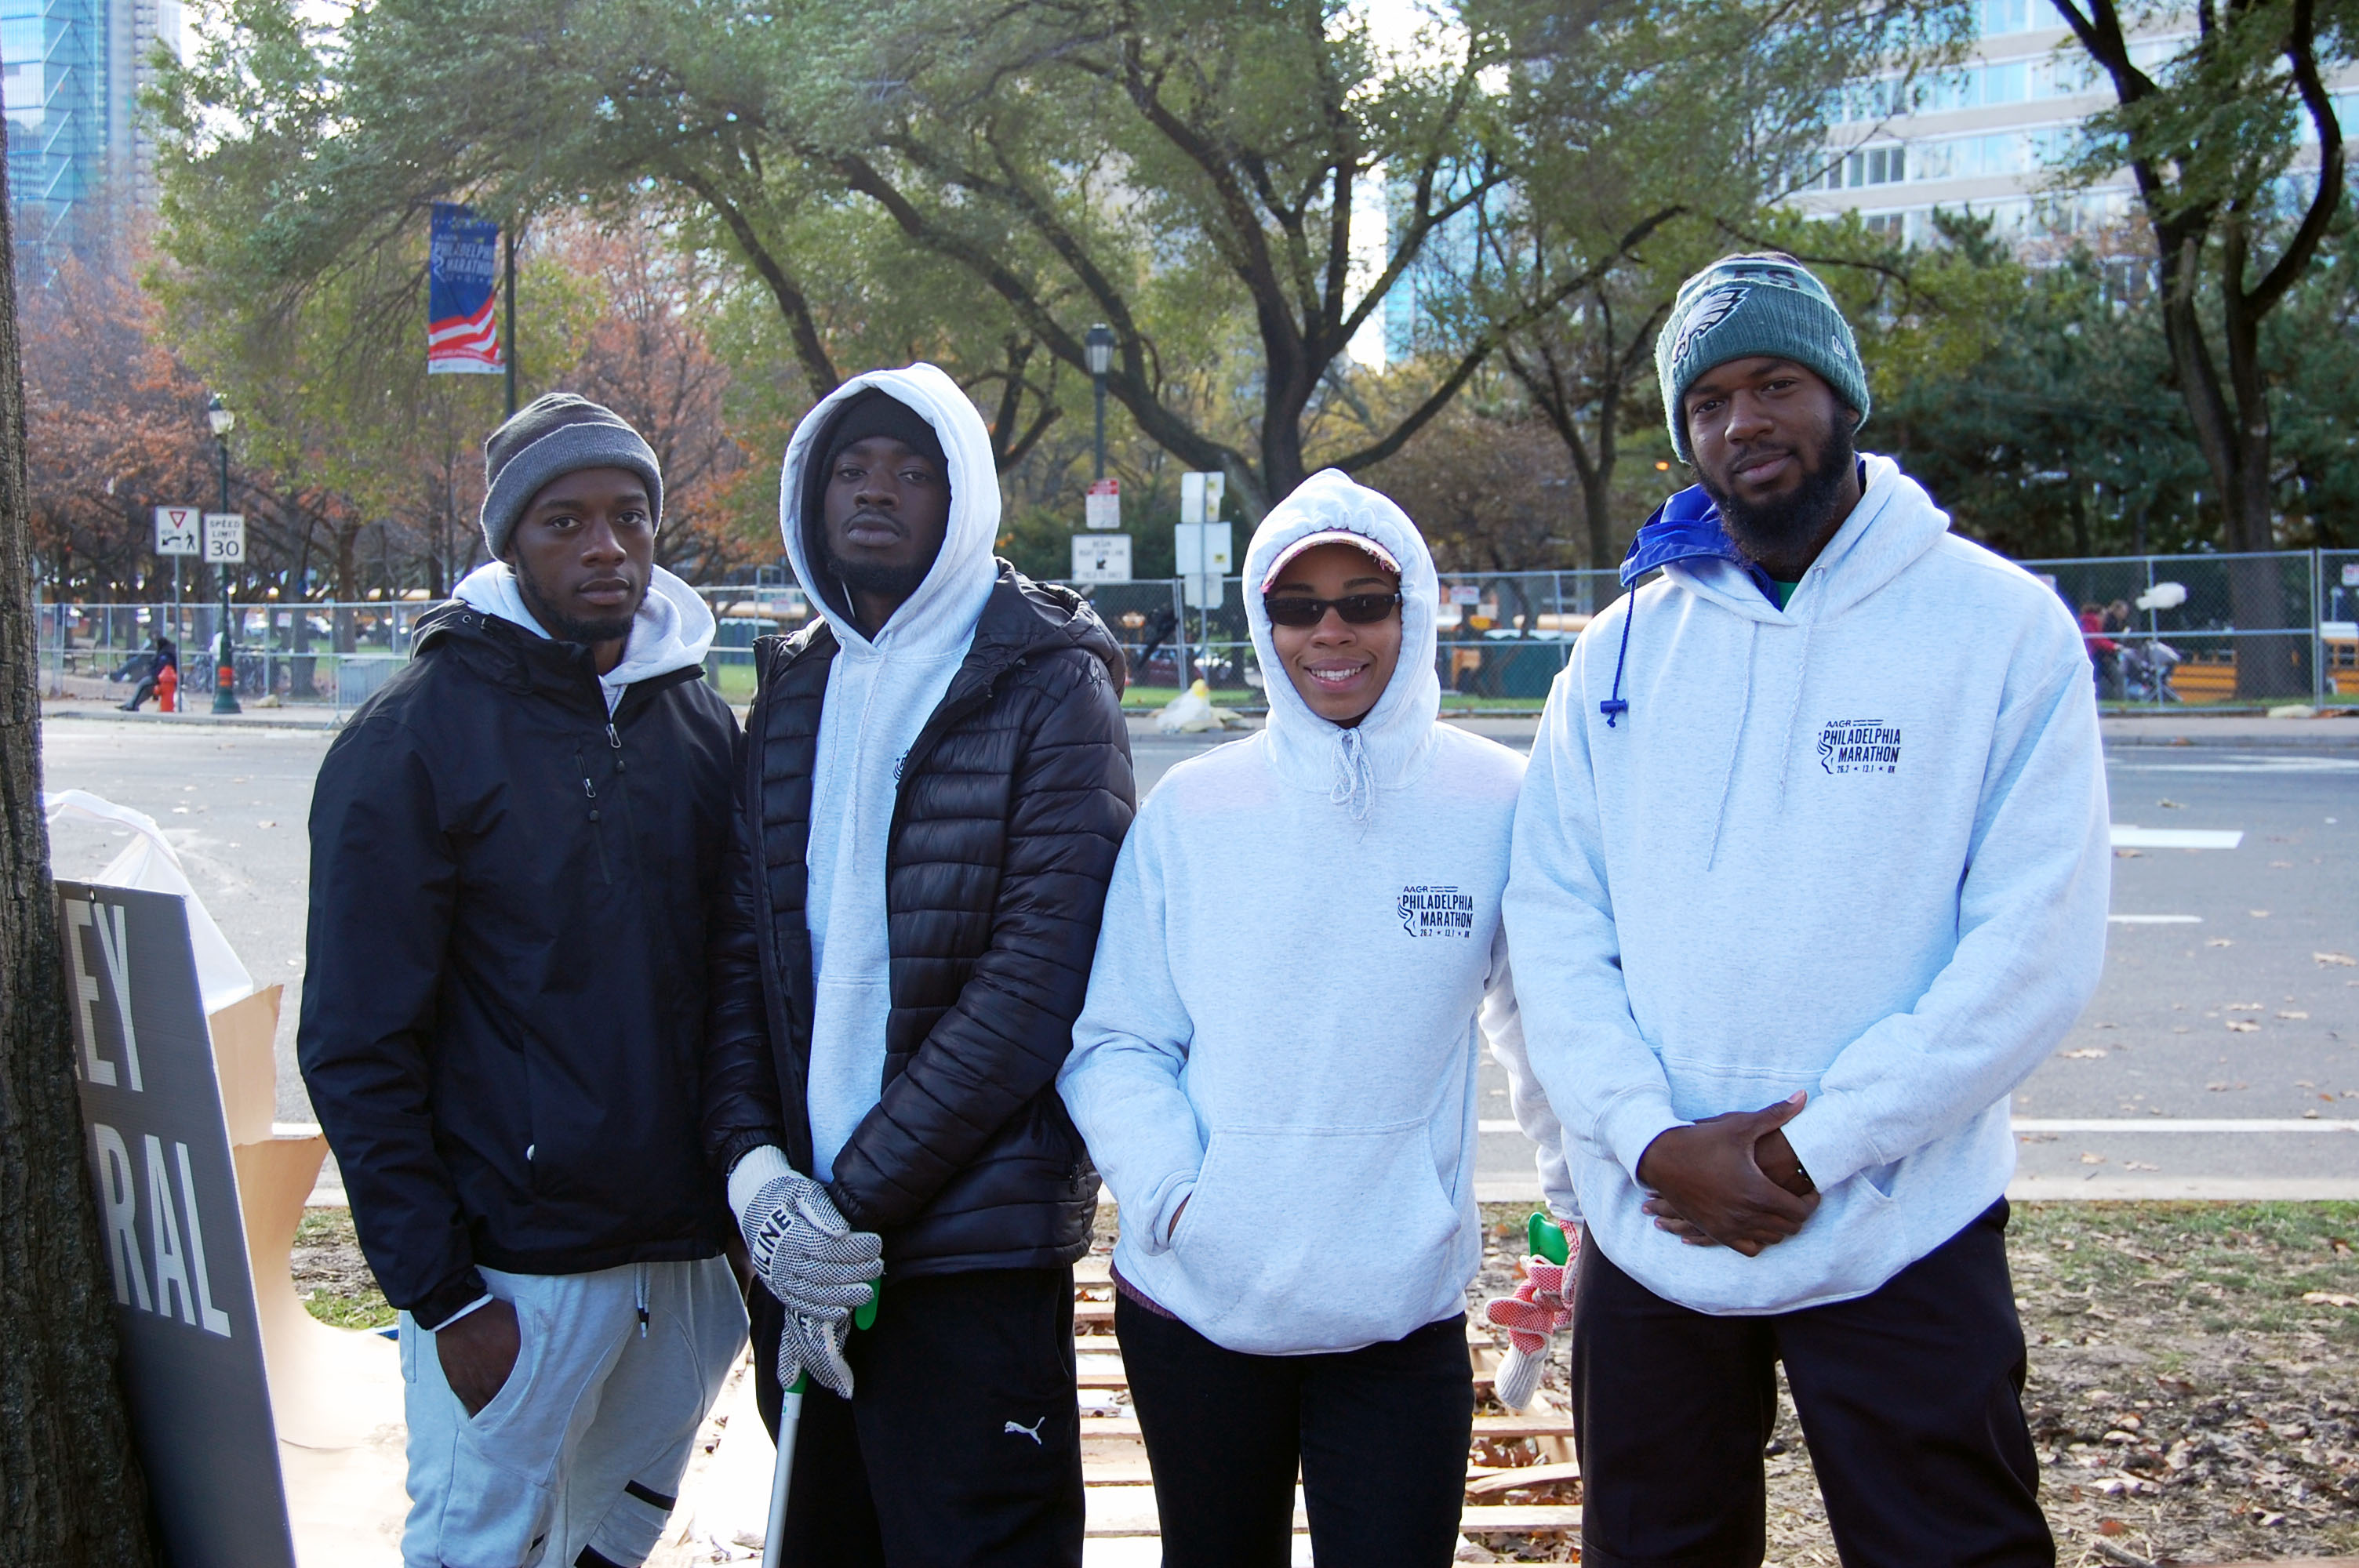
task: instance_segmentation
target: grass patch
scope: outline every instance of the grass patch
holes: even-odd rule
[[[384,1296],[361,1253],[349,1209],[316,1207],[306,1210],[291,1249],[291,1271],[295,1291],[313,1317],[336,1328],[374,1329],[392,1325],[398,1315]]]

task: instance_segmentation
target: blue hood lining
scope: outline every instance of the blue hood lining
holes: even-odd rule
[[[1701,484],[1674,492],[1637,530],[1619,570],[1619,580],[1627,592],[1647,574],[1673,562],[1709,558],[1724,559],[1737,566],[1774,604],[1778,601],[1771,578],[1738,548],[1725,528],[1715,503]],[[1598,705],[1611,729],[1628,709],[1628,702],[1620,697],[1636,605],[1634,592],[1625,611],[1611,696]]]

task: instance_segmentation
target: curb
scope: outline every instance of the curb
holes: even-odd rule
[[[332,731],[342,728],[342,717],[299,717],[283,709],[233,716],[204,713],[131,713],[109,707],[96,709],[80,706],[45,706],[41,711],[42,722],[69,721],[130,726],[160,724],[186,728],[267,729]]]

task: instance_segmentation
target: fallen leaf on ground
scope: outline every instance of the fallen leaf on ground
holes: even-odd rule
[[[2304,1294],[2301,1299],[2305,1304],[2330,1305],[2343,1308],[2359,1307],[2359,1296],[2340,1293],[2319,1292],[2311,1292]]]
[[[2103,1059],[2108,1054],[2104,1049],[2093,1047],[2076,1049],[2059,1053],[2060,1056],[2065,1059]]]
[[[2242,1020],[2228,1020],[2225,1027],[2231,1031],[2243,1033],[2258,1032],[2260,1025],[2252,1022]]]
[[[2105,1162],[2105,1157],[2093,1152],[2083,1152],[2080,1157],[2080,1162],[2086,1164],[2100,1164]]]
[[[2359,959],[2350,955],[2335,952],[2313,952],[2313,959],[2321,964],[2349,967],[2359,964]]]
[[[2296,1021],[2306,1020],[2310,1016],[2306,1011],[2299,1011],[2281,1010],[2275,1015],[2281,1020]]]
[[[2225,1011],[2266,1011],[2267,1004],[2260,1002],[2226,1004]]]
[[[2207,946],[2224,947],[2234,945],[2233,939],[2222,937],[2214,937],[2207,940]]]

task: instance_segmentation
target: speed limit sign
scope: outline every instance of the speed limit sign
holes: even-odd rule
[[[204,558],[209,562],[223,564],[243,563],[245,554],[245,522],[243,514],[231,513],[205,514],[203,518]]]

